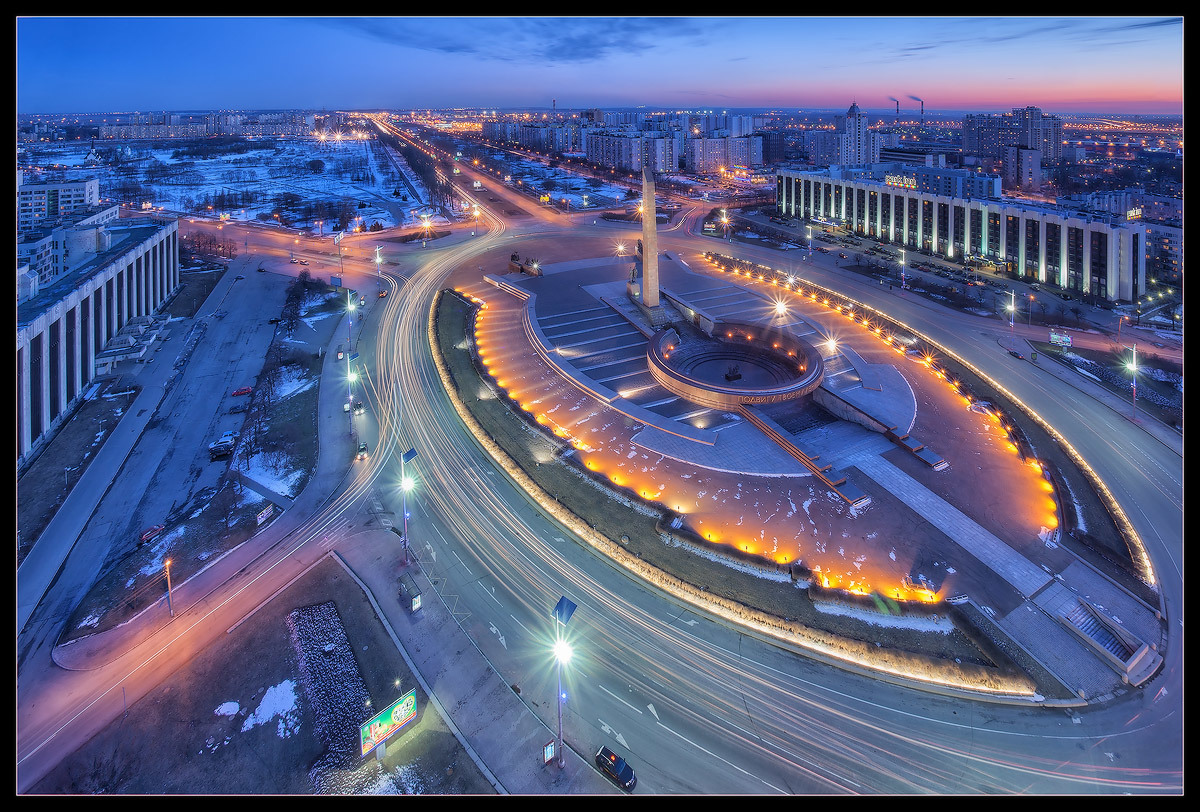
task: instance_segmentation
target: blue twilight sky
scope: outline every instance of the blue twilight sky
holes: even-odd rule
[[[627,18],[459,18],[23,17],[17,19],[17,113],[64,113],[231,109],[398,109],[418,107],[549,107],[555,100],[559,109],[646,106],[652,109],[717,109],[751,107],[846,109],[853,100],[865,109],[916,111],[924,99],[926,110],[1004,110],[1033,104],[1052,112],[1183,113],[1183,21],[1181,17]]]

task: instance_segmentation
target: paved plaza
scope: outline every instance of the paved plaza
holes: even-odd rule
[[[681,332],[695,324],[737,322],[785,330],[820,350],[825,379],[811,398],[728,410],[703,407],[662,387],[647,368],[647,348],[656,330],[626,291],[632,262],[618,257],[546,265],[538,277],[519,273],[489,275],[463,292],[487,303],[474,333],[479,356],[496,383],[542,426],[572,444],[578,463],[681,517],[683,526],[709,541],[781,563],[800,562],[826,587],[909,599],[969,598],[1000,624],[1021,614],[1021,635],[1058,640],[1067,609],[1034,608],[1033,601],[1083,566],[1056,544],[1060,505],[1038,466],[1023,459],[994,415],[978,410],[935,369],[882,337],[877,329],[826,303],[824,296],[706,267],[693,269],[667,253],[659,261],[660,291]],[[1134,614],[1152,616],[1152,610],[1139,602]],[[1072,644],[1087,653],[1088,645],[1075,638]]]

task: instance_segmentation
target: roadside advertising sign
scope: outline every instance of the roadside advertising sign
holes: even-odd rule
[[[416,716],[415,687],[386,709],[360,727],[361,754],[364,758],[371,750],[397,732]]]

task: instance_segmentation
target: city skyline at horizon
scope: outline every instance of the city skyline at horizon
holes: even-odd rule
[[[147,18],[25,17],[17,22],[17,109],[21,115],[70,115],[168,110],[584,109],[596,107],[672,110],[780,109],[836,111],[856,102],[865,111],[886,115],[899,104],[902,115],[955,112],[991,112],[1033,105],[1062,114],[1182,115],[1182,18],[799,18],[307,18]],[[178,40],[216,44],[192,57],[180,57]],[[97,41],[137,41],[138,49],[97,49]],[[136,81],[151,63],[157,83]],[[958,57],[964,47],[974,55],[968,63]],[[880,66],[887,66],[888,80],[879,81]],[[54,61],[43,58],[50,48],[57,49]],[[84,70],[90,82],[77,82]]]

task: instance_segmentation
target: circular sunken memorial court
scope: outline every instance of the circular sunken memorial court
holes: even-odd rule
[[[766,404],[794,400],[808,395],[822,383],[824,367],[821,355],[812,344],[786,331],[738,322],[719,322],[710,336],[687,322],[659,330],[647,345],[648,368],[654,379],[665,389],[692,402],[715,409],[732,410],[743,404]]]

